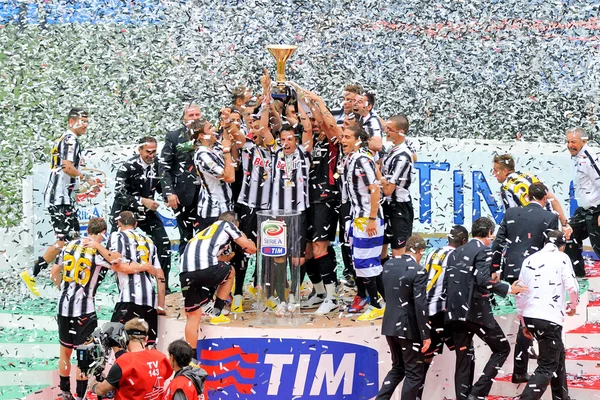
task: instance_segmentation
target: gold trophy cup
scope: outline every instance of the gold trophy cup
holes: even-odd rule
[[[276,82],[273,92],[273,98],[285,98],[287,94],[285,80],[285,66],[287,61],[299,46],[294,45],[282,45],[272,44],[265,47],[274,58],[275,58],[277,67]]]

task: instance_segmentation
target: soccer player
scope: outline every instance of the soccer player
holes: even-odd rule
[[[74,108],[69,111],[68,118],[68,129],[56,142],[51,151],[51,172],[44,193],[44,201],[50,215],[53,228],[56,235],[56,242],[45,251],[38,259],[30,269],[21,272],[20,276],[34,295],[39,296],[40,294],[36,287],[35,277],[45,268],[56,259],[66,243],[78,237],[80,228],[75,205],[75,197],[82,180],[95,187],[96,183],[91,177],[86,177],[82,171],[83,163],[81,146],[78,138],[86,133],[88,125],[88,112],[80,108]]]
[[[386,130],[387,138],[393,143],[393,147],[388,151],[382,159],[380,181],[384,195],[383,210],[386,227],[385,243],[390,243],[393,257],[403,255],[406,241],[412,234],[414,214],[409,188],[412,181],[412,175],[413,163],[412,152],[407,145],[405,140],[410,124],[404,115],[394,115],[386,123]],[[382,263],[387,260],[387,247],[385,247]]]
[[[361,116],[361,120],[364,130],[368,133],[370,138],[368,146],[371,151],[378,152],[382,150],[382,144],[383,126],[380,119],[373,110],[375,103],[375,95],[369,92],[365,92],[361,95],[356,97],[354,112]]]
[[[229,263],[232,256],[228,250],[231,242],[235,242],[248,254],[256,254],[256,245],[238,230],[238,222],[233,211],[228,211],[221,214],[215,222],[192,238],[185,251],[180,264],[180,281],[182,289],[187,320],[185,328],[185,339],[195,350],[198,339],[198,330],[202,314],[201,306],[209,300],[211,291],[216,289],[216,297],[213,314],[210,320],[210,324],[215,325],[229,323],[231,319],[221,314],[232,287],[235,272]]]
[[[378,299],[378,292],[385,296],[383,285],[381,278],[382,267],[380,257],[383,243],[384,227],[382,210],[379,204],[380,198],[380,190],[376,175],[376,170],[373,158],[368,152],[360,151],[361,148],[367,148],[369,144],[369,136],[362,127],[356,125],[344,130],[341,137],[341,143],[344,154],[348,156],[345,162],[344,175],[346,194],[350,200],[352,220],[348,231],[351,243],[353,262],[357,277],[363,281],[370,299],[370,305],[362,315],[358,317],[358,321],[369,321],[382,318],[385,310],[380,305]]]
[[[165,278],[165,284],[168,294],[168,277],[170,269],[170,240],[157,211],[159,204],[155,199],[156,192],[161,193],[161,186],[158,161],[156,157],[157,147],[157,141],[152,137],[144,137],[139,140],[138,155],[127,160],[119,169],[116,176],[115,197],[111,212],[112,220],[112,231],[117,231],[117,218],[121,211],[132,211],[136,217],[137,227],[151,237],[157,248],[159,259]]]
[[[331,111],[331,113],[335,120],[337,125],[342,125],[346,117],[354,113],[355,104],[357,97],[361,95],[364,91],[361,85],[355,84],[349,84],[344,87],[343,94],[343,100],[340,108],[335,109]]]
[[[136,228],[137,222],[132,212],[123,210],[118,217],[118,222],[119,231],[111,233],[110,242],[110,251],[117,251],[121,256],[121,262],[137,269],[135,273],[117,271],[117,280],[120,293],[110,322],[125,323],[135,317],[143,318],[149,324],[148,339],[148,345],[154,345],[157,337],[158,314],[164,315],[165,295],[165,284],[164,275],[158,260],[156,248],[152,240],[147,236],[134,230]]]
[[[159,161],[159,166],[163,195],[168,205],[173,211],[177,220],[177,225],[180,235],[179,254],[183,254],[187,241],[194,235],[194,227],[197,217],[197,211],[199,187],[196,183],[197,174],[194,168],[194,149],[192,143],[191,132],[188,128],[192,122],[201,118],[200,108],[194,104],[189,104],[184,107],[182,118],[183,127],[167,133]]]
[[[513,157],[509,154],[495,156],[493,162],[493,174],[496,178],[498,182],[502,184],[501,191],[501,198],[506,209],[519,206],[527,206],[530,202],[528,195],[528,189],[531,184],[537,182],[541,182],[539,178],[532,174],[515,171],[515,162]],[[552,192],[548,189],[548,201],[547,208],[551,211],[555,211],[558,215],[563,231],[568,240],[573,231],[569,224],[560,202]]]
[[[56,264],[52,268],[51,274],[55,285],[59,286],[61,294],[58,303],[57,321],[60,346],[59,368],[60,388],[62,392],[62,399],[73,400],[70,384],[71,365],[70,361],[73,349],[80,345],[85,343],[97,327],[97,319],[94,300],[94,296],[99,285],[110,267],[109,263],[96,249],[86,246],[85,242],[90,240],[96,243],[101,243],[104,239],[107,228],[106,222],[100,218],[91,218],[88,224],[86,239],[80,239],[69,242],[63,249]],[[88,380],[78,369],[76,394],[78,399],[83,399],[87,390]]]
[[[449,349],[454,350],[451,328],[445,324],[445,315],[444,311],[446,307],[443,282],[448,260],[455,250],[468,242],[469,234],[466,228],[460,225],[453,226],[448,235],[448,242],[446,246],[435,249],[428,254],[425,261],[425,268],[428,273],[428,280],[426,288],[427,297],[431,344],[428,350],[425,354],[425,376],[434,357],[433,355],[442,354],[444,343]]]
[[[194,158],[194,163],[201,183],[201,187],[198,200],[198,222],[196,228],[202,230],[214,223],[222,212],[233,210],[232,192],[229,184],[235,180],[235,168],[233,164],[231,141],[229,133],[225,132],[219,145],[215,131],[208,121],[203,120],[198,122],[201,130],[196,139],[197,146]]]
[[[240,147],[241,168],[243,172],[242,184],[238,199],[239,209],[238,213],[240,224],[240,230],[255,243],[257,239],[257,211],[268,210],[271,193],[271,184],[272,165],[271,155],[278,147],[269,127],[270,79],[267,72],[261,79],[264,95],[264,99],[258,114],[251,117],[249,134],[247,138],[243,138],[235,143]],[[243,312],[242,299],[247,261],[246,257],[240,269],[234,264],[236,270],[234,294],[231,311],[235,313]]]

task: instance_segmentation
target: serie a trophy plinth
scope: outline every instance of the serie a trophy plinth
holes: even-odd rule
[[[285,66],[287,61],[299,46],[294,45],[276,44],[266,45],[267,51],[275,58],[277,67],[276,80],[272,89],[272,97],[276,99],[280,99],[285,102],[291,94],[291,87],[284,82],[286,82],[285,75]]]

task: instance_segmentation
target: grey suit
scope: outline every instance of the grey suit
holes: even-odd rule
[[[505,282],[492,283],[490,268],[492,255],[490,249],[477,239],[473,239],[469,242],[460,247],[450,256],[444,279],[447,297],[447,308],[446,319],[452,325],[456,354],[455,387],[457,399],[466,399],[470,393],[475,396],[484,397],[488,395],[492,385],[492,380],[504,363],[510,352],[510,346],[502,330],[496,321],[492,312],[491,299],[494,293],[505,297],[511,287]],[[472,345],[472,340],[475,333],[492,349],[492,354],[479,380],[473,385],[472,380],[473,373],[471,360],[474,359],[474,349]]]

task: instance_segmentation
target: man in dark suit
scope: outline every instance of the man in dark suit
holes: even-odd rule
[[[496,321],[492,312],[491,299],[494,293],[504,297],[509,293],[520,293],[527,289],[518,285],[518,280],[512,285],[506,282],[493,280],[490,272],[492,253],[488,247],[491,243],[495,225],[491,219],[483,217],[474,221],[472,225],[472,240],[451,253],[444,278],[447,298],[446,303],[446,319],[451,325],[455,345],[456,357],[455,382],[456,398],[469,400],[484,399],[489,393],[494,378],[510,353],[510,346],[501,328]],[[472,361],[475,357],[472,340],[475,333],[491,348],[492,354],[479,379],[473,386],[472,382]]]
[[[529,185],[528,194],[529,205],[522,207],[514,207],[507,210],[495,240],[492,246],[492,273],[498,273],[504,281],[512,283],[518,279],[524,259],[542,249],[547,239],[545,234],[549,231],[558,229],[558,216],[552,212],[546,210],[548,191],[547,187],[541,182],[536,182]],[[527,381],[527,369],[529,358],[528,352],[533,343],[531,339],[524,336],[521,327],[517,335],[514,353],[514,365],[512,379],[512,383],[522,383]],[[498,268],[502,265],[501,273]]]
[[[419,263],[425,250],[425,243],[422,237],[415,235],[407,240],[404,255],[390,259],[385,265],[382,276],[385,290],[387,303],[382,325],[382,332],[386,337],[392,356],[392,368],[384,379],[383,384],[376,398],[378,400],[387,400],[392,396],[396,387],[405,378],[402,390],[401,400],[415,400],[419,394],[419,390],[424,383],[425,374],[424,365],[424,354],[430,346],[430,329],[428,325],[428,307],[426,289],[428,277],[427,272]]]
[[[197,221],[197,213],[198,195],[200,187],[197,183],[197,175],[193,160],[194,152],[188,127],[193,121],[201,118],[200,108],[193,103],[185,107],[182,119],[184,127],[167,133],[164,146],[161,154],[159,166],[161,180],[163,191],[163,197],[175,214],[180,235],[179,254],[183,254],[187,242],[193,237],[195,225]]]
[[[161,193],[161,187],[158,164],[156,157],[157,149],[157,140],[152,137],[145,137],[139,140],[138,154],[128,160],[119,168],[116,177],[115,195],[111,213],[111,224],[113,232],[117,231],[118,216],[123,211],[129,211],[133,212],[138,222],[137,227],[150,236],[156,247],[161,267],[165,276],[165,284],[168,292],[168,277],[170,269],[170,240],[158,215],[157,211],[159,204],[155,199],[155,193]]]

